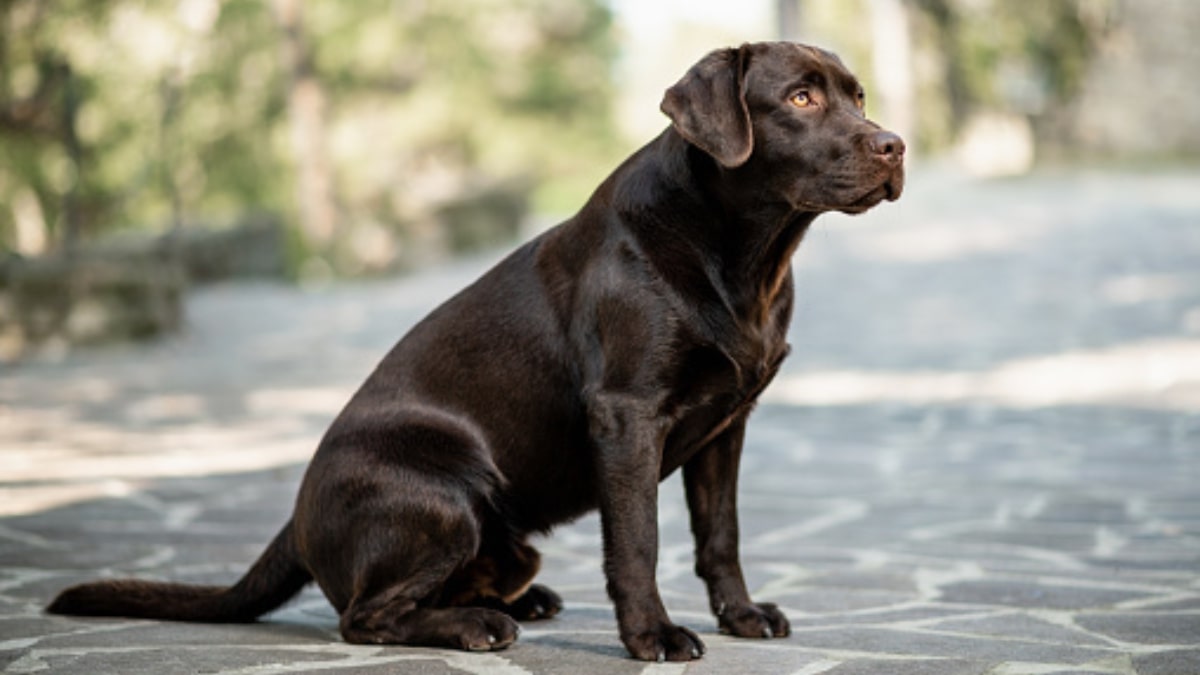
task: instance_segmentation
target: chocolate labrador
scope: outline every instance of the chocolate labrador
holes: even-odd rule
[[[904,141],[864,118],[864,90],[833,53],[792,43],[758,43],[709,53],[666,92],[661,107],[672,125],[610,174],[577,215],[520,248],[415,326],[381,362],[323,437],[300,487],[294,515],[245,576],[230,588],[127,580],[97,581],[64,590],[49,612],[213,622],[249,622],[282,604],[314,580],[340,614],[340,632],[348,642],[503,649],[516,640],[519,620],[547,619],[562,608],[558,595],[533,581],[540,559],[526,538],[599,507],[603,532],[604,568],[623,643],[636,659],[677,661],[699,658],[705,647],[692,630],[671,623],[655,583],[657,482],[682,467],[697,564],[721,631],[756,638],[788,635],[789,622],[775,605],[750,600],[739,562],[735,487],[747,416],[789,350],[785,338],[793,303],[790,258],[816,215],[828,211],[858,213],[899,196],[903,183]]]

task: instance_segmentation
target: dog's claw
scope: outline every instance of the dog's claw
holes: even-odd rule
[[[768,639],[787,637],[790,631],[787,619],[773,603],[762,603],[736,607],[718,617],[718,628],[723,633],[742,637]]]
[[[684,662],[701,658],[705,652],[704,643],[689,629],[664,622],[654,630],[646,631],[622,638],[631,655],[642,660],[654,662]]]

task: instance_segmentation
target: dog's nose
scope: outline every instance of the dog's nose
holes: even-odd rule
[[[890,161],[899,161],[903,158],[906,147],[902,138],[894,133],[886,131],[881,131],[876,133],[868,139],[868,146],[870,151],[878,156],[882,159]]]

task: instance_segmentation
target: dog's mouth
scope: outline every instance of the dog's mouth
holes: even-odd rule
[[[860,197],[843,206],[835,209],[846,213],[855,214],[864,212],[885,201],[895,201],[898,197],[901,190],[893,181],[889,180],[872,188]]]
[[[904,177],[902,171],[897,171],[888,175],[883,182],[872,187],[863,195],[846,206],[838,209],[847,213],[862,213],[884,201],[895,201],[900,197],[904,186]]]
[[[837,211],[849,214],[860,214],[876,206],[884,201],[896,201],[900,196],[904,187],[904,174],[902,169],[897,169],[882,176],[876,175],[864,187],[845,189],[846,196],[840,196],[830,199],[793,199],[793,205],[796,209],[817,212]]]

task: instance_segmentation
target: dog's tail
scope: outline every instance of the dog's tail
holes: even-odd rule
[[[290,520],[250,569],[237,583],[230,587],[193,585],[135,580],[111,580],[86,583],[66,589],[48,606],[47,613],[86,616],[114,616],[200,622],[223,623],[249,622],[288,601],[313,579],[301,563]]]

